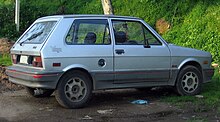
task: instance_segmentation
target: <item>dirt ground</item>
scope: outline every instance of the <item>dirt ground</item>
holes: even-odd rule
[[[194,121],[199,122],[208,121],[219,122],[220,118],[220,114],[215,111],[217,110],[203,110],[203,106],[195,106],[191,103],[186,103],[185,107],[178,107],[161,101],[161,97],[167,97],[176,94],[174,94],[173,90],[163,88],[155,89],[148,91],[140,91],[135,89],[115,90],[98,91],[94,92],[92,99],[87,107],[79,109],[66,109],[61,107],[56,101],[54,95],[48,98],[35,98],[28,96],[26,92],[22,86],[15,85],[9,82],[7,77],[4,73],[5,69],[1,67],[0,80],[0,122],[16,121],[20,121],[43,122],[53,121],[54,122],[72,122],[76,121],[95,122],[110,122],[114,121],[116,122],[120,121],[131,122],[144,122],[149,121],[162,122],[177,122]],[[149,104],[143,105],[132,104],[131,102],[138,99],[146,100]],[[196,111],[197,109],[202,109],[198,111]]]
[[[167,122],[204,121],[209,121],[218,122],[220,118],[219,118],[215,112],[203,112],[197,113],[193,111],[193,105],[191,105],[185,109],[181,109],[172,105],[160,101],[161,97],[165,97],[172,94],[171,90],[167,89],[152,90],[148,92],[144,91],[139,91],[135,89],[118,90],[98,91],[94,92],[93,98],[88,106],[84,108],[80,109],[66,109],[61,107],[56,101],[54,95],[48,98],[34,98],[27,95],[25,89],[17,90],[11,90],[13,91],[7,89],[6,91],[3,90],[0,94],[0,122],[15,121],[25,121],[38,122],[51,121],[58,122],[79,121],[88,122],[92,121],[103,122],[113,121],[140,122],[152,121],[159,122],[163,121]],[[147,100],[149,103],[145,105],[141,105],[133,104],[130,102],[138,99]]]
[[[92,102],[91,100],[90,105],[82,109],[67,109],[60,107],[53,95],[49,98],[34,98],[27,96],[24,90],[3,92],[0,96],[0,108],[5,108],[0,111],[0,121],[133,121],[145,121],[149,120],[156,121],[169,121],[174,120],[172,121],[180,120],[184,121],[184,117],[178,115],[182,112],[176,108],[172,106],[158,101],[158,98],[153,97],[140,92],[133,89],[128,90],[106,91],[96,92],[93,97]],[[151,102],[147,105],[136,105],[129,102],[137,99],[145,99]]]

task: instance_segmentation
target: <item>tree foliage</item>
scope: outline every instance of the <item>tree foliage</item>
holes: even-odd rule
[[[162,35],[168,42],[183,46],[195,48],[200,49],[211,52],[214,58],[214,62],[220,62],[220,1],[218,0],[167,0],[163,1],[159,0],[114,0],[112,2],[114,9],[114,13],[117,15],[135,16],[143,19],[155,28],[156,21],[160,19],[165,20],[170,23],[171,27],[166,33]],[[40,0],[35,1],[29,0],[21,0],[21,20],[20,18],[21,26],[21,32],[16,32],[14,21],[14,7],[15,5],[14,0],[0,0],[0,37],[6,37],[14,40],[26,30],[26,28],[38,18],[43,16],[59,14],[103,14],[102,4],[101,1],[93,0],[54,0],[50,1]]]

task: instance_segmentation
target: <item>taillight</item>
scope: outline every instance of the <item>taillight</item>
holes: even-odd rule
[[[19,55],[18,57],[18,55],[12,54],[11,56],[13,64],[17,64],[18,62]]]
[[[35,67],[43,67],[42,62],[42,61],[41,57],[33,57],[33,60],[32,65]]]

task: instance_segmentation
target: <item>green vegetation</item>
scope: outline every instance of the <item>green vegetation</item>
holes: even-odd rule
[[[183,22],[182,23],[178,25],[173,27],[171,31],[164,35],[164,38],[175,44],[193,48],[200,49],[207,51],[209,51],[212,55],[216,63],[220,61],[220,48],[219,50],[220,44],[220,15],[220,2],[217,3],[219,4],[212,4],[215,2],[211,1],[213,2],[208,2],[206,3],[202,2],[198,2],[193,8],[191,12],[183,18]]]
[[[159,19],[163,19],[169,23],[170,23],[169,30],[162,35],[168,42],[176,44],[182,46],[190,47],[203,50],[208,51],[212,54],[215,63],[220,63],[220,49],[219,51],[220,43],[220,0],[214,0],[211,1],[207,0],[168,0],[164,1],[156,0],[114,0],[113,3],[114,11],[116,15],[134,16],[139,17],[143,19],[156,29],[156,23]],[[30,25],[32,23],[38,18],[43,16],[59,14],[103,14],[101,3],[101,1],[93,0],[53,0],[53,2],[47,2],[44,0],[31,1],[29,0],[21,0],[21,17],[20,21],[21,23],[20,32],[15,32],[14,15],[14,11],[15,5],[14,0],[0,0],[0,37],[6,37],[15,41]]]
[[[5,56],[0,55],[0,66],[8,66],[12,64],[11,62],[11,58],[10,55],[3,55]]]
[[[203,117],[196,117],[194,118],[186,121],[189,122],[208,122],[207,118]]]

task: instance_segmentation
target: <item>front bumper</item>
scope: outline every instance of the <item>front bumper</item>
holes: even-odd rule
[[[203,71],[203,75],[204,83],[211,81],[212,77],[214,74],[214,68],[209,68],[211,69],[204,69]]]
[[[6,73],[9,77],[9,81],[11,81],[13,83],[23,85],[28,87],[39,88],[51,89],[55,89],[58,82],[58,81],[63,73],[61,72],[55,72],[47,71],[39,69],[27,68],[28,67],[15,66],[14,66],[7,67],[6,72]]]

